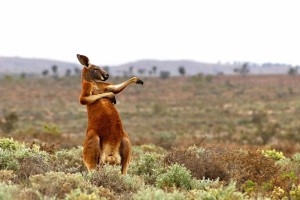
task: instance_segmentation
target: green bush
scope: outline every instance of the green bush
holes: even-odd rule
[[[18,196],[19,199],[26,200],[35,200],[48,199],[45,197],[37,191],[32,189],[33,188],[26,188],[22,190],[21,190]]]
[[[92,193],[88,194],[89,193],[83,192],[79,189],[74,189],[76,190],[72,190],[69,194],[66,194],[65,200],[104,200],[108,199],[104,197],[100,197],[99,194],[95,193],[96,192]]]
[[[166,150],[159,146],[158,146],[151,144],[143,144],[145,145],[141,145],[140,148],[142,149],[142,153],[143,152],[153,153],[162,154],[166,152]]]
[[[12,138],[1,138],[0,141],[0,149],[5,150],[9,150],[13,151],[21,148],[25,148],[25,145],[17,141],[16,141]]]
[[[19,189],[16,185],[12,185],[4,183],[0,183],[0,200],[10,200],[17,199],[17,197]]]
[[[294,161],[299,162],[300,162],[300,153],[297,153],[293,155],[292,158]]]
[[[218,179],[228,181],[228,173],[222,160],[218,154],[213,151],[207,150],[193,146],[187,149],[185,148],[176,148],[169,152],[164,159],[165,163],[170,165],[176,163],[185,166],[189,170],[190,170],[193,177],[201,180],[204,176],[206,179],[214,179],[212,180]]]
[[[285,157],[282,152],[279,152],[274,149],[272,150],[261,150],[261,153],[265,156],[273,159],[277,161],[283,159],[285,159]]]
[[[79,189],[84,192],[88,194],[92,193],[95,190],[93,186],[87,181],[84,178],[81,174],[66,174],[62,172],[49,172],[44,175],[41,174],[32,176],[29,178],[31,185],[32,189],[37,191],[46,196],[51,197],[64,198],[66,194],[70,193],[71,191],[75,189]]]
[[[45,132],[54,136],[60,136],[61,134],[60,130],[59,129],[56,125],[50,124],[44,124],[43,128]]]
[[[184,194],[177,191],[174,191],[171,193],[166,192],[161,189],[153,188],[154,187],[150,187],[141,190],[137,192],[139,193],[133,195],[133,199],[136,200],[174,200],[183,200],[187,199]]]
[[[129,173],[137,175],[142,176],[147,184],[154,184],[158,175],[162,173],[164,171],[162,159],[162,155],[155,153],[144,153],[146,154],[140,156],[136,161],[132,162],[129,169]]]
[[[300,198],[300,185],[296,186],[298,187],[294,186],[293,186],[292,190],[290,192],[290,196],[292,200],[299,200]]]
[[[142,180],[137,177],[132,177],[128,175],[125,176],[121,175],[121,172],[120,167],[117,167],[109,165],[105,165],[102,167],[98,169],[100,170],[90,172],[85,176],[87,180],[97,187],[104,187],[109,189],[119,194],[124,193],[131,192],[135,192],[141,188],[144,184]]]
[[[80,147],[76,148],[68,149],[61,149],[63,150],[56,151],[54,155],[51,155],[51,164],[53,167],[53,171],[69,173],[74,173],[81,172],[85,171],[85,167],[83,163],[82,156],[82,148]]]
[[[27,180],[30,176],[38,174],[43,174],[51,170],[51,165],[50,167],[48,163],[46,158],[40,155],[32,155],[19,160],[19,169],[17,173],[17,178],[20,180]]]
[[[240,200],[245,199],[244,195],[241,193],[237,191],[235,183],[231,182],[228,186],[223,186],[216,188],[211,188],[207,190],[191,190],[188,195],[190,199],[197,200],[222,200]]]
[[[205,153],[206,153],[207,150],[201,147],[197,147],[195,144],[194,146],[190,146],[188,149],[188,151],[190,151],[192,155],[197,155],[195,156],[200,157]]]
[[[178,135],[176,131],[158,131],[154,133],[152,137],[153,137],[153,142],[156,144],[154,145],[160,146],[166,149],[170,149],[175,144],[177,136]]]
[[[16,123],[18,122],[19,118],[17,114],[13,112],[5,114],[4,119],[4,121],[0,120],[0,129],[5,133],[9,133],[16,128]]]
[[[177,186],[175,187],[182,188],[191,189],[192,183],[192,178],[191,174],[189,170],[183,166],[176,164],[175,164],[168,167],[167,172],[160,175],[158,177],[156,181],[156,186],[160,188]]]
[[[11,152],[6,150],[0,149],[0,169],[12,170],[16,171],[19,170],[20,166],[18,161],[15,157],[14,159],[14,153]]]
[[[285,196],[285,192],[282,188],[278,187],[274,187],[274,188],[271,194],[271,199],[278,199],[283,200],[287,200],[289,199]]]
[[[13,179],[15,179],[16,176],[13,172],[13,170],[0,170],[0,182],[11,183]]]
[[[213,187],[215,188],[220,186],[221,185],[221,181],[220,183],[219,179],[213,180],[202,178],[204,179],[199,180],[197,179],[193,179],[191,183],[191,188],[194,190],[208,190],[208,189]]]
[[[49,170],[47,162],[48,162],[49,156],[46,152],[40,151],[40,147],[36,145],[32,145],[30,148],[25,146],[25,145],[11,139],[4,138],[0,140],[0,169],[13,170],[19,172],[18,177],[21,178],[25,178],[29,176],[34,174],[43,173]]]

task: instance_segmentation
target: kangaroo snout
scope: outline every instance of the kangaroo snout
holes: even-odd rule
[[[109,74],[107,73],[103,75],[103,78],[105,82],[109,77]]]

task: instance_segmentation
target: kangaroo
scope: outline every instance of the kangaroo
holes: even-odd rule
[[[123,175],[126,175],[131,155],[131,143],[128,134],[123,129],[122,122],[118,112],[113,104],[115,102],[115,94],[119,93],[130,84],[134,83],[143,85],[143,81],[134,76],[132,78],[120,84],[115,85],[110,83],[104,82],[109,78],[109,74],[99,67],[90,63],[89,58],[83,55],[77,54],[78,61],[83,65],[82,74],[82,91],[79,100],[82,105],[86,105],[88,116],[88,125],[85,139],[83,145],[83,160],[85,165],[89,171],[96,168],[97,164],[101,165],[107,163],[114,165],[121,165],[121,171]]]

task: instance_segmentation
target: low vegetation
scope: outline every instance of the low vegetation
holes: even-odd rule
[[[75,77],[57,79],[47,78],[42,79],[0,80],[1,101],[0,110],[0,199],[66,199],[70,200],[101,199],[256,199],[300,199],[300,187],[299,183],[300,171],[299,134],[300,130],[299,77],[277,76],[232,76],[210,76],[200,75],[193,77],[172,77],[163,80],[158,78],[145,78],[144,88],[129,87],[121,94],[117,96],[117,106],[124,124],[124,129],[128,132],[133,144],[132,160],[126,176],[120,175],[120,168],[116,166],[101,166],[96,171],[88,172],[82,162],[82,144],[87,122],[85,108],[77,103],[80,90],[80,80]],[[121,79],[116,79],[112,82],[121,82]]]
[[[284,156],[282,152],[271,150],[251,150],[239,149],[231,150],[219,148],[205,148],[197,146],[191,146],[187,148],[176,148],[166,151],[159,147],[146,145],[134,146],[133,151],[134,159],[130,165],[129,174],[125,176],[120,175],[120,167],[114,166],[101,166],[97,171],[87,172],[84,167],[81,158],[82,148],[61,149],[51,153],[41,150],[40,146],[22,143],[12,139],[2,138],[0,142],[0,185],[0,199],[17,199],[22,198],[35,199],[144,199],[248,199],[261,197],[273,199],[297,199],[300,194],[298,180],[300,173],[300,157],[298,153],[288,157]]]

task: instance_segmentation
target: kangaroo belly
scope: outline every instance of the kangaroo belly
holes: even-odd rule
[[[88,129],[91,129],[95,131],[99,137],[100,141],[100,150],[101,148],[100,155],[100,164],[104,164],[106,163],[119,165],[121,161],[120,153],[119,152],[121,141],[124,135],[122,124],[119,114],[114,106],[109,99],[100,99],[92,104],[88,106]]]
[[[109,135],[113,135],[117,136],[121,134],[122,136],[123,129],[121,120],[119,114],[116,109],[114,105],[111,103],[109,99],[103,98],[90,105],[87,107],[88,113],[88,129],[92,129],[96,131],[96,132],[104,137],[109,134]]]

